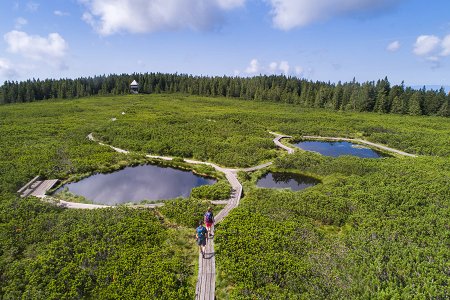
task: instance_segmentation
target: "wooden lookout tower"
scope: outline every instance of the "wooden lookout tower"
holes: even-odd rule
[[[135,81],[137,80],[133,80],[133,81],[130,85],[130,92],[133,94],[138,94],[139,92],[139,84]]]

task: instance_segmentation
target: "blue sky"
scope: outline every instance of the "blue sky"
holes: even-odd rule
[[[145,72],[184,73],[199,75],[228,75],[251,76],[261,74],[283,74],[324,81],[350,81],[355,77],[357,81],[376,80],[387,76],[394,85],[404,80],[406,85],[450,85],[450,0],[425,1],[421,0],[54,0],[8,1],[0,1],[0,81],[34,78],[70,78],[115,73]]]

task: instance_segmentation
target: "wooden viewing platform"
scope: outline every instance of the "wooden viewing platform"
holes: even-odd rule
[[[44,198],[46,194],[46,192],[52,188],[59,180],[58,179],[44,180],[39,180],[39,176],[36,176],[29,182],[20,189],[17,191],[20,195],[22,198],[30,196],[36,196],[34,197]]]

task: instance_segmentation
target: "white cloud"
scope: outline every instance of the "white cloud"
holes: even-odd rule
[[[35,2],[28,2],[26,6],[29,11],[33,12],[37,11],[40,5],[41,4],[39,4]]]
[[[0,59],[0,75],[5,77],[8,78],[8,79],[13,77],[16,76],[16,72],[12,65],[11,66],[10,62],[5,59],[1,58]]]
[[[248,67],[247,67],[245,72],[249,74],[255,74],[260,72],[260,68],[259,63],[257,59],[252,59]]]
[[[28,24],[28,21],[25,19],[21,17],[20,17],[15,20],[15,27],[16,29],[20,29],[24,26]]]
[[[290,74],[289,73],[290,67],[288,62],[286,61],[281,61],[279,65],[279,69],[286,75]]]
[[[278,63],[277,62],[273,62],[269,64],[269,71],[273,73],[275,73],[277,71],[278,67]]]
[[[401,46],[400,42],[398,41],[394,41],[392,42],[387,46],[386,50],[390,51],[391,52],[395,52],[399,50]]]
[[[7,50],[12,53],[21,55],[27,58],[38,61],[44,61],[52,65],[63,66],[63,59],[66,55],[68,49],[68,45],[64,39],[57,33],[50,33],[47,38],[36,35],[29,35],[25,32],[13,30],[4,35],[4,39],[8,45]]]
[[[245,73],[250,74],[283,74],[287,76],[292,74],[292,70],[288,61],[272,62],[267,65],[263,65],[256,59],[252,59],[249,64],[249,66],[245,69]],[[295,75],[301,75],[304,69],[297,65],[294,69]]]
[[[440,58],[437,56],[433,56],[435,55],[426,57],[426,60],[432,62],[439,62]]]
[[[59,10],[55,10],[54,13],[54,15],[61,17],[67,16],[71,15],[67,12],[64,12]]]
[[[296,27],[301,27],[315,22],[329,19],[333,17],[358,13],[357,14],[381,11],[394,5],[401,0],[267,0],[272,6],[273,23],[275,27],[284,30],[289,30]]]
[[[450,55],[450,34],[442,38],[434,35],[422,35],[417,37],[416,41],[414,45],[413,53],[420,57],[422,57],[426,62],[431,63],[431,67],[434,69],[438,68],[442,66],[441,61],[443,58]]]
[[[109,35],[124,31],[134,33],[143,33],[152,32],[160,30],[175,30],[187,28],[197,30],[211,29],[218,25],[220,25],[223,19],[223,12],[244,5],[246,0],[135,0],[77,0],[88,9],[83,15],[83,20],[90,25],[101,35]]]
[[[275,74],[280,73],[280,71],[286,75],[288,75],[290,70],[290,66],[288,62],[286,61],[285,61],[278,62],[273,62],[269,64],[267,71],[268,73]]]
[[[217,0],[218,3],[220,7],[227,10],[229,9],[233,9],[233,8],[242,6],[245,4],[246,0]]]
[[[442,56],[449,56],[450,54],[450,35],[449,33],[442,41],[442,47],[443,49],[441,53]]]
[[[423,56],[431,54],[434,51],[439,47],[440,42],[441,42],[439,38],[433,35],[420,35],[416,40],[413,51],[415,55]]]

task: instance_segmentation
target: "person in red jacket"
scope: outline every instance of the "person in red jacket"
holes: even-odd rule
[[[214,223],[214,218],[213,214],[212,209],[211,207],[208,207],[208,209],[206,213],[204,215],[204,221],[206,225],[206,228],[208,232],[208,237],[210,237],[212,236],[211,231],[211,229]]]

